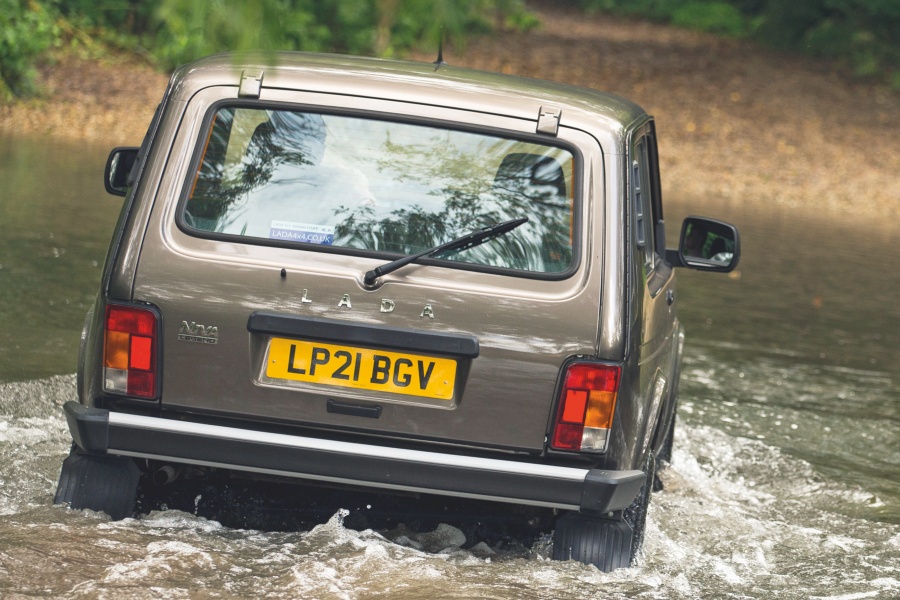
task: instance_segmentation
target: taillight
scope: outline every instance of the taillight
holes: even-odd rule
[[[155,398],[157,394],[157,314],[151,310],[128,306],[109,305],[106,310],[104,349],[104,391],[144,398]]]
[[[614,413],[621,374],[621,366],[593,363],[572,363],[566,370],[550,447],[557,450],[582,451],[605,451]]]

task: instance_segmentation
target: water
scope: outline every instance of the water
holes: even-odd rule
[[[106,149],[0,138],[0,382],[0,540],[0,597],[54,597],[543,598],[900,598],[900,309],[891,302],[900,290],[890,250],[900,242],[897,229],[883,225],[863,230],[789,210],[755,213],[744,209],[669,205],[671,222],[688,212],[711,213],[740,225],[746,258],[735,277],[679,272],[679,303],[688,334],[673,466],[663,474],[667,488],[652,498],[645,546],[637,567],[606,574],[584,565],[549,561],[546,538],[528,542],[467,539],[460,550],[457,529],[356,530],[348,526],[353,516],[336,510],[325,523],[299,530],[272,531],[226,526],[204,516],[213,500],[204,491],[177,510],[158,511],[116,523],[99,514],[51,506],[59,468],[71,442],[59,406],[74,395],[74,364],[81,321],[99,280],[103,256],[120,202],[104,194],[99,180]]]
[[[105,254],[121,205],[121,198],[107,195],[104,191],[102,175],[108,149],[77,143],[0,136],[0,316],[0,380],[25,380],[74,371],[81,325],[96,293]]]

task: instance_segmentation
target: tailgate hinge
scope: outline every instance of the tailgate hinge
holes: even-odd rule
[[[539,113],[536,132],[557,136],[559,124],[561,113],[561,109],[556,107],[542,106]]]
[[[238,96],[242,98],[259,98],[264,72],[263,70],[255,71],[249,71],[242,71]]]

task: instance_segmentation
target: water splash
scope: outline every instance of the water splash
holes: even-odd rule
[[[351,599],[380,596],[395,598],[634,598],[758,597],[852,599],[900,596],[900,526],[856,517],[847,508],[872,495],[864,489],[823,476],[814,465],[764,440],[725,431],[717,420],[697,423],[697,412],[708,409],[701,394],[685,395],[688,410],[681,414],[672,467],[662,474],[668,489],[654,495],[648,518],[648,535],[637,566],[607,574],[579,563],[548,561],[546,537],[530,549],[509,551],[478,548],[450,523],[431,530],[356,531],[344,525],[349,511],[339,511],[323,524],[304,532],[268,532],[230,528],[187,512],[163,511],[112,523],[105,515],[50,506],[56,475],[70,443],[59,405],[73,395],[73,377],[0,385],[0,475],[4,482],[0,492],[0,595],[15,593],[41,597],[194,597],[201,595],[300,597]],[[704,364],[692,358],[686,387],[704,388]]]

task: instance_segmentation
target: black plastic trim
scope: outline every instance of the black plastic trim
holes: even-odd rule
[[[69,429],[75,444],[84,451],[92,453],[105,453],[108,446],[109,410],[87,407],[75,401],[67,401],[63,407]]]
[[[109,410],[85,407],[71,400],[64,407],[71,432],[80,448],[113,454],[208,465],[239,470],[273,472],[293,477],[337,481],[367,486],[417,490],[442,495],[478,497],[504,502],[579,508],[584,512],[601,513],[622,510],[630,504],[645,479],[641,471],[608,471],[583,469],[584,480],[562,473],[554,477],[552,469],[542,473],[516,472],[516,461],[505,461],[502,468],[496,467],[498,463],[474,458],[461,465],[459,458],[439,453],[410,453],[407,458],[397,453],[378,455],[381,448],[367,445],[302,445],[261,438],[252,431],[212,429],[205,432],[181,421],[156,418],[138,421],[111,420]]]
[[[362,405],[339,402],[332,399],[328,399],[326,405],[326,411],[330,413],[371,418],[376,419],[380,418],[382,411],[382,406],[378,405]]]
[[[380,484],[427,490],[431,493],[458,493],[572,505],[581,505],[583,483],[578,481],[561,482],[551,479],[419,463],[375,457],[355,457],[350,461],[338,454],[319,450],[288,448],[243,441],[199,438],[175,433],[110,426],[110,446],[124,452],[155,454],[201,462],[229,465],[233,468],[262,468],[312,477],[324,477],[358,482],[370,486]]]
[[[580,505],[583,512],[609,512],[609,507],[627,507],[635,498],[646,478],[645,474],[641,472],[605,471],[595,469],[588,472],[585,479],[584,492]]]

